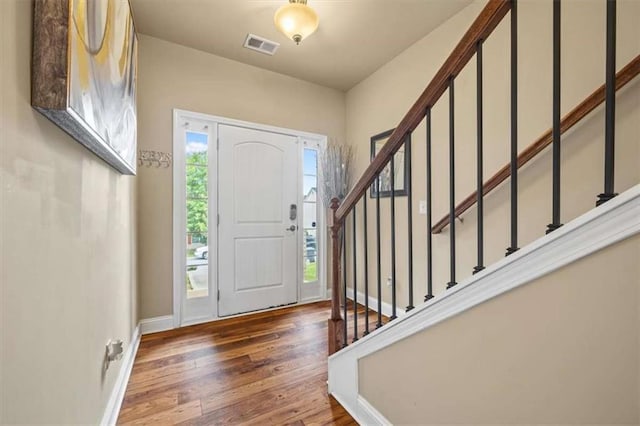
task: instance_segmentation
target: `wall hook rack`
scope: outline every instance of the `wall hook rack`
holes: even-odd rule
[[[149,150],[139,150],[138,157],[138,165],[141,166],[161,168],[169,168],[172,163],[172,153],[168,153],[164,152]]]

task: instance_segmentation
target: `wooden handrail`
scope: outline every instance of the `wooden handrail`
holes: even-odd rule
[[[605,101],[605,86],[602,85],[566,115],[561,119],[561,126],[560,130],[561,134],[570,129],[601,104]],[[552,143],[552,130],[550,129],[518,155],[517,168],[521,167],[535,157]],[[640,54],[632,60],[620,71],[616,75],[616,91],[622,88],[640,73]],[[486,195],[507,179],[511,175],[510,170],[510,164],[507,164],[483,184],[483,196]],[[459,216],[471,207],[477,202],[477,191],[474,191],[461,202],[455,209],[455,217]],[[440,233],[449,223],[449,215],[447,214],[440,219],[432,228],[432,232],[436,234]]]
[[[373,181],[404,143],[405,136],[414,130],[423,119],[427,108],[433,106],[448,87],[449,78],[457,76],[476,52],[478,42],[487,38],[511,8],[511,2],[507,0],[489,0],[489,1],[436,74],[422,94],[403,118],[380,151],[375,157],[346,197],[336,212],[336,220],[341,223],[346,216],[367,190]]]

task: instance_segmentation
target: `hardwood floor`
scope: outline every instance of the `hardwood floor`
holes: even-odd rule
[[[219,321],[143,336],[135,361],[117,424],[149,424],[228,425],[245,424],[268,425],[294,424],[299,425],[322,424],[350,425],[355,423],[348,413],[327,393],[327,323],[330,307],[329,302],[319,302]],[[370,317],[370,325],[375,323],[375,312]],[[364,322],[364,315],[360,314],[359,322]]]

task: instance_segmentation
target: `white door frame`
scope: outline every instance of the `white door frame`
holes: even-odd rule
[[[217,165],[218,125],[224,124],[298,137],[298,157],[301,162],[305,147],[316,147],[321,151],[326,148],[328,138],[324,135],[221,117],[174,108],[173,113],[173,280],[173,324],[175,328],[219,319],[217,302],[218,282],[217,247],[218,243],[217,226],[209,226],[208,241],[216,246],[216,256],[209,256],[210,297],[213,301],[210,315],[188,319],[183,318],[183,301],[185,284],[186,254],[183,245],[185,238],[185,217],[186,193],[185,160],[181,122],[191,120],[207,123],[215,138],[215,144],[211,141],[210,146],[216,148],[213,156],[209,156],[210,160],[214,158]],[[303,284],[303,261],[302,250],[298,257],[297,266],[298,286],[297,284],[298,304],[327,299],[326,242],[326,216],[325,209],[320,207],[322,185],[318,184],[318,216],[322,225],[317,228],[317,243],[320,248],[318,254],[319,262],[318,279],[320,287],[320,297],[313,299],[301,299],[301,289]],[[218,210],[217,169],[215,173],[209,173],[209,215],[211,223],[216,223]],[[298,211],[303,212],[302,169],[300,166],[298,184]],[[298,232],[298,248],[303,246],[303,232]],[[318,183],[322,180],[319,166],[318,168]]]

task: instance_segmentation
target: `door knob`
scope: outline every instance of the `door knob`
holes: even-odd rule
[[[295,231],[296,231],[297,228],[296,225],[292,225],[289,227],[285,229],[292,232]]]

